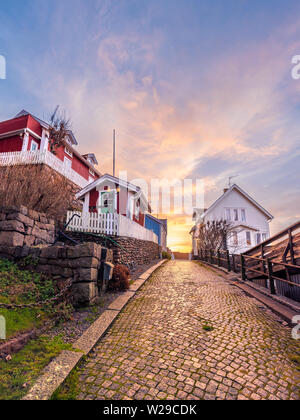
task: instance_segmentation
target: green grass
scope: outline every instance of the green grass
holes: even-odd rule
[[[37,327],[41,326],[46,317],[44,312],[34,309],[9,310],[0,309],[0,316],[4,317],[6,321],[6,335],[7,339],[11,338],[18,333],[25,332]],[[0,301],[2,301],[1,296]]]
[[[39,339],[29,342],[20,352],[12,356],[12,361],[0,361],[0,400],[17,400],[22,398],[28,391],[41,372],[50,362],[54,358],[63,350],[72,350],[72,346],[69,344],[65,344],[59,336],[53,339],[46,337],[40,337]]]
[[[65,381],[53,394],[51,398],[51,400],[77,400],[80,393],[79,379],[80,373],[80,366],[85,362],[86,358],[86,356],[84,356],[81,361],[79,366],[75,367]]]
[[[42,274],[35,273],[28,270],[21,270],[16,264],[4,259],[0,259],[0,303],[16,304],[27,304],[45,300],[55,295],[55,288],[53,284],[52,279]],[[26,331],[40,326],[47,317],[51,314],[50,308],[44,307],[43,309],[39,308],[29,309],[30,308],[12,310],[0,309],[0,316],[6,318],[7,338],[12,337],[18,333]]]
[[[203,326],[203,330],[207,332],[210,332],[214,330],[215,329],[211,326],[206,324],[206,325]]]

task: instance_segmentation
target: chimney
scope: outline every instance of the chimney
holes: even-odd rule
[[[224,195],[229,189],[229,188],[225,188],[224,191]]]

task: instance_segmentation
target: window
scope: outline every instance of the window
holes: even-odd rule
[[[231,213],[230,209],[226,209],[225,212],[225,217],[227,221],[230,221],[231,219]]]
[[[73,157],[73,153],[66,147],[65,150],[65,152],[68,156]]]
[[[267,235],[268,234],[264,233],[262,235],[262,242],[265,242],[267,239]]]
[[[243,209],[241,211],[241,217],[243,222],[246,222],[246,211],[247,210]]]
[[[232,242],[233,246],[237,246],[238,244],[238,234],[235,230],[233,233]]]
[[[247,231],[246,234],[246,242],[248,246],[251,246],[252,243],[251,238],[251,232]]]
[[[33,140],[31,142],[30,151],[37,151],[38,149],[38,143]]]
[[[104,214],[109,214],[114,213],[115,209],[115,193],[113,192],[106,192],[106,191],[101,193],[101,213]]]
[[[89,174],[93,176],[95,176],[95,172],[91,169],[89,169]]]
[[[238,210],[236,209],[234,209],[234,221],[238,221],[239,220],[238,215]]]
[[[140,205],[139,201],[137,201],[135,207],[135,216],[138,220],[139,219],[140,213]]]
[[[257,245],[261,244],[262,240],[261,239],[261,234],[259,233],[257,234],[256,235],[256,243]]]

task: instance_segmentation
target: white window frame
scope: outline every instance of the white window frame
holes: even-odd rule
[[[260,235],[262,235],[262,242],[263,242],[267,241],[268,237],[268,234],[265,232],[264,232]]]
[[[137,200],[135,203],[135,215],[136,219],[139,219],[140,215],[140,205]]]
[[[89,174],[93,176],[95,176],[95,172],[91,169],[89,169]]]
[[[247,209],[241,209],[241,220],[242,222],[246,222],[247,221],[246,210]]]
[[[73,158],[73,154],[66,146],[65,148],[65,153],[69,156]]]
[[[248,246],[252,246],[252,238],[251,231],[246,231],[245,236],[246,234],[246,245]],[[250,239],[248,243],[248,235],[249,233],[249,237]]]
[[[238,233],[237,231],[233,231],[232,234],[232,245],[234,246],[238,246],[239,244],[239,240]]]
[[[114,200],[113,204],[111,201],[111,206],[107,205],[109,206],[107,208],[111,210],[111,212],[108,211],[107,213],[112,214],[116,213],[117,211],[117,195],[116,190],[101,190],[103,191],[99,191],[99,199],[97,204],[97,208],[98,212],[100,210],[102,214],[107,212],[104,210],[106,207],[102,206],[103,202],[103,196],[104,198],[106,194],[111,197],[109,197],[109,198]]]
[[[233,209],[233,217],[235,222],[239,221],[239,210],[237,209]]]
[[[31,142],[30,147],[30,151],[38,151],[39,147],[38,141],[37,143],[36,141],[32,139]],[[34,144],[36,147],[34,150],[32,147]]]
[[[256,245],[260,245],[262,242],[262,235],[259,231],[257,234],[256,232]]]
[[[230,221],[231,221],[231,210],[230,208],[226,208],[225,211],[225,220]]]

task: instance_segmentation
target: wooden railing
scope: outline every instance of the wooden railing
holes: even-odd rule
[[[246,256],[258,257],[263,259],[270,258],[273,260],[275,259],[284,263],[289,263],[293,265],[300,265],[300,221],[291,226],[275,235],[261,244],[256,246],[245,253]]]
[[[116,214],[109,214],[87,213],[75,212],[69,211],[67,214],[67,222],[70,222],[67,228],[68,231],[72,231],[118,236],[131,237],[137,239],[158,243],[158,236],[151,231],[122,215]]]
[[[0,153],[0,166],[32,165],[37,164],[45,164],[47,165],[80,187],[83,188],[89,184],[89,180],[87,180],[80,175],[58,158],[52,153],[48,151],[43,151],[39,150],[37,151],[16,152],[6,153]]]
[[[300,266],[295,264],[287,263],[276,259],[256,257],[247,254],[237,255],[230,255],[229,251],[222,250],[218,251],[214,250],[200,249],[199,256],[199,260],[227,269],[230,272],[240,273],[243,281],[249,281],[257,284],[270,290],[271,294],[285,296],[300,303]]]

